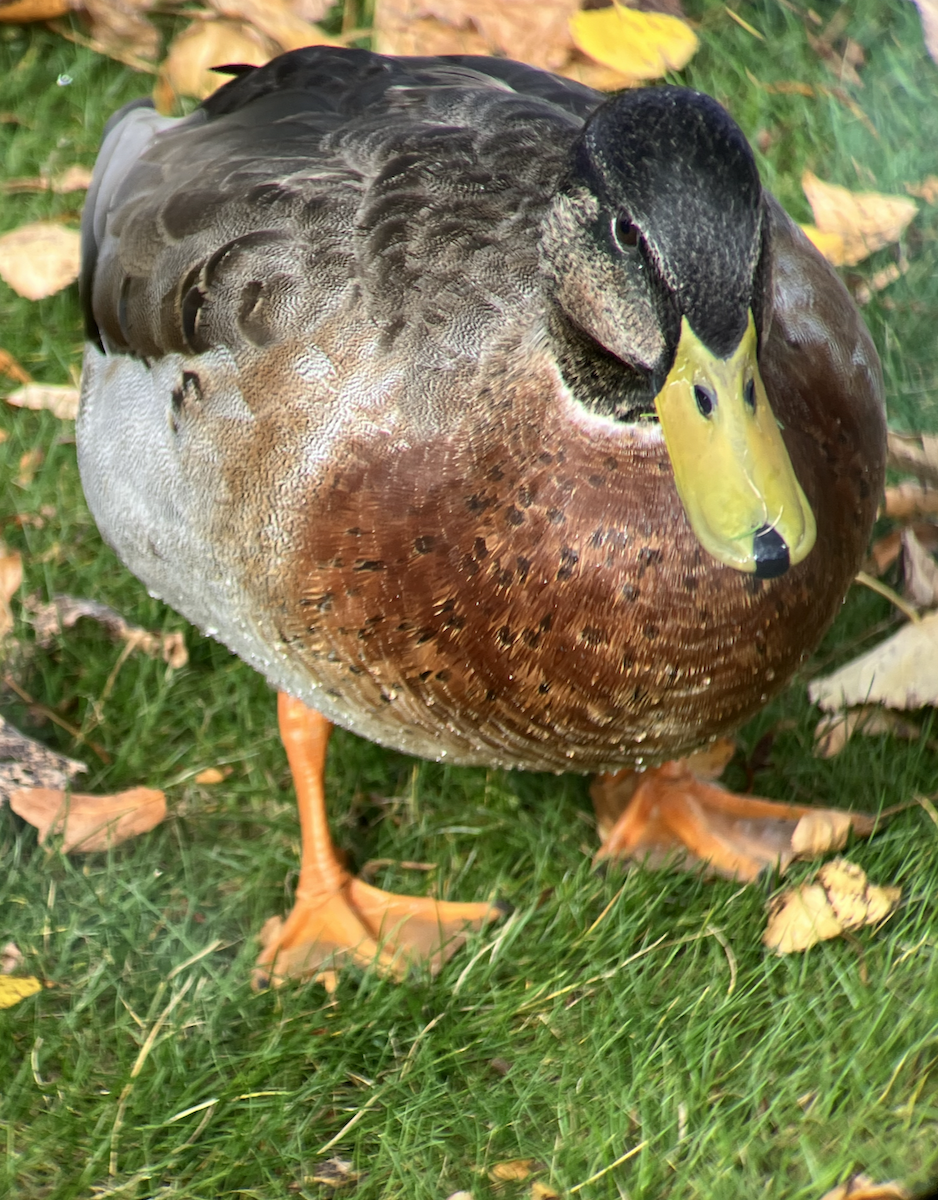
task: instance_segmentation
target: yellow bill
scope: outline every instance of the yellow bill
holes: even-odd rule
[[[734,353],[722,360],[706,349],[684,316],[674,364],[655,402],[672,466],[678,493],[697,539],[712,556],[733,568],[765,578],[774,578],[805,558],[815,543],[816,529],[814,516],[794,472],[757,367],[755,323],[750,311],[748,327]]]

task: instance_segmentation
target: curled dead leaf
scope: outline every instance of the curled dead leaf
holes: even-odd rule
[[[201,785],[214,785],[222,782],[232,773],[232,768],[228,766],[222,769],[215,767],[209,767],[197,773],[194,777],[194,782]]]
[[[853,266],[876,251],[898,240],[917,212],[917,206],[909,198],[872,192],[853,192],[843,187],[822,181],[809,170],[802,175],[802,186],[812,209],[815,226],[802,227],[830,262],[838,266]]]
[[[858,1174],[851,1177],[846,1183],[839,1185],[825,1194],[822,1200],[912,1200],[911,1193],[895,1180],[877,1185],[869,1176]],[[924,1196],[919,1200],[927,1200]]]
[[[526,1158],[501,1161],[493,1165],[489,1172],[489,1178],[494,1182],[519,1182],[527,1180],[534,1172],[543,1169],[543,1164],[532,1158]]]
[[[128,623],[122,615],[109,606],[93,600],[57,595],[50,604],[36,603],[31,604],[33,626],[39,647],[48,647],[61,631],[72,628],[80,618],[89,618],[101,624],[115,641],[124,641],[133,650],[139,650],[151,657],[161,657],[172,669],[180,669],[189,661],[183,633],[179,631],[157,634]]]
[[[183,96],[204,99],[228,81],[228,77],[212,70],[216,66],[232,63],[263,65],[277,53],[277,46],[258,31],[243,23],[225,20],[195,21],[174,38],[160,72],[154,95],[156,104],[161,112],[170,112],[177,97]]]
[[[34,410],[49,410],[56,418],[74,420],[77,415],[79,400],[79,389],[70,385],[55,385],[27,382],[5,398],[7,403],[13,406]]]
[[[24,225],[5,234],[0,239],[0,277],[19,295],[31,300],[38,300],[52,295],[76,281],[79,272],[80,236],[78,232],[49,221],[39,221]]]
[[[375,44],[379,52],[391,54],[436,54],[457,53],[506,55],[529,64],[551,70],[558,70],[566,64],[573,48],[568,22],[579,6],[579,0],[514,0],[510,5],[498,0],[382,0],[375,13]]]
[[[871,705],[863,705],[845,712],[832,712],[823,714],[815,729],[815,756],[821,758],[833,758],[842,751],[854,733],[870,736],[888,735],[907,740],[917,740],[921,732],[917,726],[894,711]]]
[[[62,853],[80,852],[84,853],[107,849],[149,831],[165,819],[166,807],[164,792],[156,789],[138,787],[116,794],[99,796],[77,793],[68,794],[60,789],[30,787],[18,789],[10,795],[10,805],[14,812],[39,830],[39,843],[44,844],[50,835],[62,835]]]
[[[579,11],[570,18],[571,35],[577,48],[589,57],[631,79],[646,81],[660,78],[668,72],[681,70],[695,53],[699,43],[693,29],[679,18],[658,12],[644,12],[615,3],[610,7]]]
[[[855,831],[858,836],[867,836],[873,831],[874,819],[842,811],[821,809],[806,814],[799,820],[791,837],[791,849],[797,857],[815,857],[830,851],[843,848],[851,831]]]
[[[529,1200],[560,1200],[560,1194],[556,1189],[545,1183],[536,1180],[533,1181],[529,1190]]]
[[[10,601],[22,584],[23,576],[22,558],[18,551],[8,552],[2,542],[0,542],[0,642],[13,627],[14,621]]]
[[[0,349],[0,374],[12,379],[21,384],[27,384],[31,382],[31,377],[28,373],[15,358],[15,357],[6,350]]]
[[[27,23],[51,20],[67,14],[71,6],[69,0],[10,0],[0,4],[0,23]]]
[[[24,999],[36,994],[42,990],[42,982],[35,977],[19,977],[7,975],[0,977],[0,1010],[12,1007]]]
[[[894,911],[901,897],[901,889],[897,887],[881,887],[869,884],[863,869],[845,859],[835,859],[820,869],[815,882],[804,883],[797,887],[788,889],[771,900],[768,905],[769,919],[762,939],[764,944],[781,955],[806,950],[818,942],[836,937],[844,932],[879,923]]]
[[[808,688],[810,699],[826,711],[837,711],[867,704],[882,704],[894,709],[911,709],[938,704],[938,613],[929,613],[919,621],[907,624],[891,637],[830,675],[813,681]]]
[[[230,21],[239,22],[257,31],[285,51],[312,45],[338,45],[342,44],[327,36],[322,29],[297,13],[294,8],[283,0],[209,0],[210,6],[222,17]]]

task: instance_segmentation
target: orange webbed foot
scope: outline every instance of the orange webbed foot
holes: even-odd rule
[[[434,974],[464,942],[468,934],[503,915],[499,907],[488,903],[462,903],[388,893],[350,875],[340,863],[327,826],[323,774],[332,723],[296,699],[280,694],[278,701],[279,722],[296,789],[302,836],[301,870],[294,906],[287,918],[271,917],[260,932],[262,947],[253,976],[254,987],[277,985],[290,978],[306,978],[349,962],[400,979],[413,964],[424,962]]]
[[[644,772],[622,772],[598,778],[592,790],[601,826],[605,817],[606,835],[594,861],[628,858],[654,868],[670,864],[691,869],[703,866],[706,873],[751,883],[765,869],[782,871],[795,859],[842,848],[851,830],[861,837],[872,833],[876,820],[866,814],[785,804],[736,794],[695,774],[687,760],[678,760]],[[609,817],[615,791],[627,795],[632,791],[621,814],[611,823]]]

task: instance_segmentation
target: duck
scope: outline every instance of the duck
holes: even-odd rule
[[[634,794],[604,840],[600,857],[678,857],[744,879],[778,860],[776,829],[806,810],[728,793],[692,773],[687,755],[736,729],[785,687],[833,621],[864,554],[885,475],[884,383],[875,347],[843,284],[763,185],[747,138],[720,103],[692,89],[662,84],[608,95],[506,58],[393,56],[321,45],[291,51],[260,67],[225,66],[230,79],[187,117],[163,117],[145,100],[128,104],[107,124],[83,216],[81,294],[87,332],[76,438],[83,490],[103,537],[148,589],[264,675],[278,693],[278,723],[296,787],[301,833],[301,867],[292,911],[265,924],[254,982],[264,986],[350,962],[399,978],[419,962],[435,970],[471,934],[502,915],[501,904],[390,894],[351,874],[330,837],[323,772],[334,725],[401,752],[450,763],[563,773],[632,772]]]

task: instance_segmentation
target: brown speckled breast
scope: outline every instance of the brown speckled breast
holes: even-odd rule
[[[700,548],[684,516],[658,429],[636,431],[584,414],[566,397],[547,362],[487,379],[494,401],[449,432],[382,455],[371,440],[346,445],[342,460],[306,507],[297,506],[289,562],[275,585],[280,634],[290,653],[340,704],[361,712],[368,735],[399,745],[395,729],[407,728],[409,747],[434,757],[544,769],[591,771],[614,764],[660,761],[735,727],[780,690],[829,625],[861,560],[883,480],[883,423],[876,359],[861,324],[825,265],[802,253],[796,233],[780,230],[776,313],[762,358],[767,387],[797,473],[817,517],[818,541],[808,558],[780,579],[761,581],[718,564]],[[818,334],[836,318],[840,335],[836,345]]]

